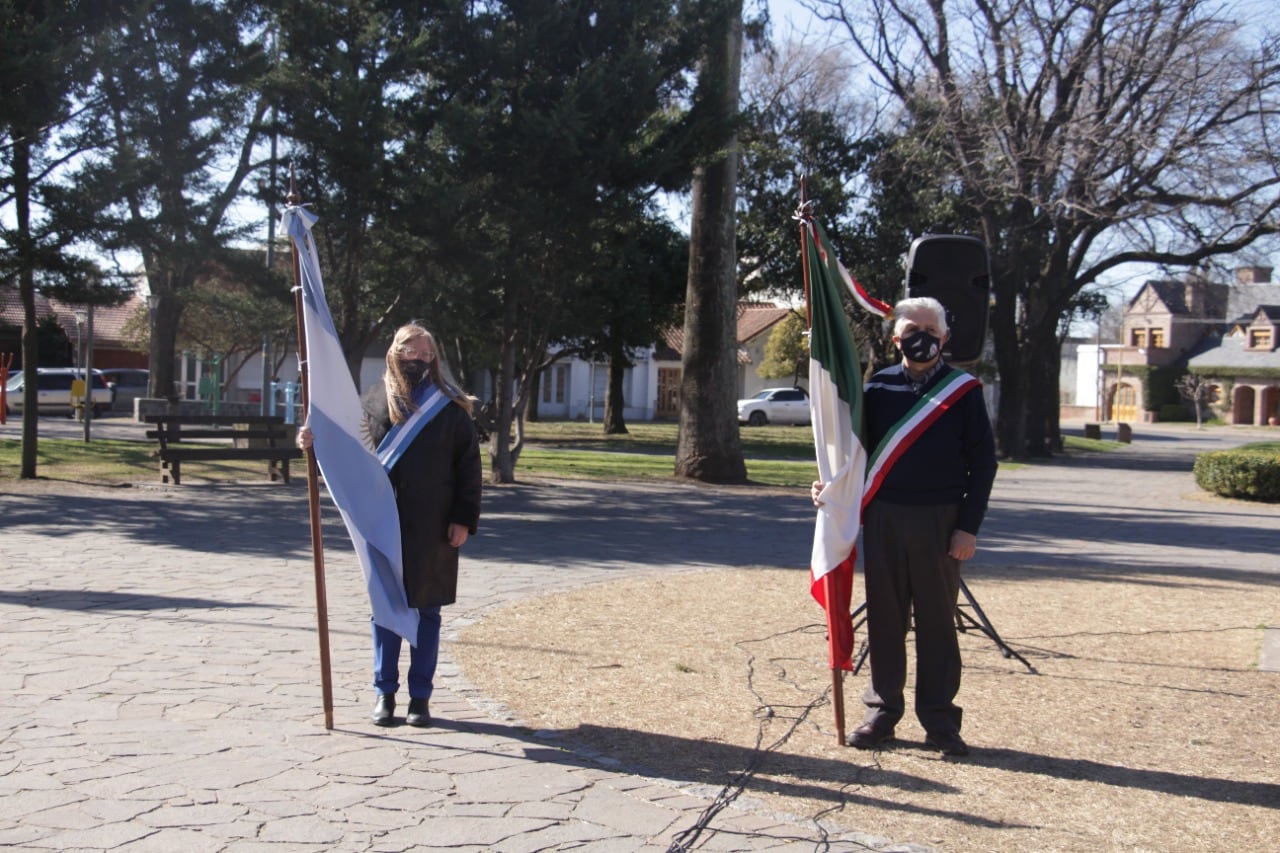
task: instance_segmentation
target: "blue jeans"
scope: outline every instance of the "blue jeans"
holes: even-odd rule
[[[411,646],[408,682],[410,698],[430,699],[433,687],[433,679],[437,664],[441,626],[441,610],[439,606],[418,608],[420,618],[416,644]],[[394,632],[377,625],[371,621],[374,652],[374,686],[379,694],[395,694],[399,686],[399,672],[398,663],[403,639]]]

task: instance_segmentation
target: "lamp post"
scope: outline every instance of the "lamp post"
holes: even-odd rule
[[[80,414],[82,419],[89,396],[88,376],[83,372],[84,366],[84,359],[82,345],[82,333],[87,317],[83,310],[76,310],[73,315],[76,325],[76,348],[74,360],[75,376],[79,378],[84,389],[81,404]],[[73,383],[73,395],[72,404],[74,410],[74,391],[75,387]]]
[[[93,412],[93,367],[94,305],[88,304],[86,310],[86,345],[84,375],[85,384],[84,427],[84,434],[83,439],[87,444],[90,440],[90,428]]]
[[[86,313],[82,310],[76,310],[74,314],[77,335],[76,340],[76,349],[74,365],[78,370],[83,366],[82,331],[87,319]]]
[[[1120,414],[1119,410],[1124,358],[1124,346],[1123,340],[1117,350],[1117,355],[1116,376],[1111,415],[1115,423],[1119,424],[1120,420]]]

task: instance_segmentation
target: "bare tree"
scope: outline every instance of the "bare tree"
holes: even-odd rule
[[[991,248],[994,299],[991,322],[1001,386],[997,431],[1004,455],[1048,454],[1058,424],[1055,329],[1080,290],[1124,263],[1143,262],[1169,267],[1190,267],[1246,249],[1280,230],[1280,169],[1275,136],[1280,88],[1280,44],[1274,32],[1258,33],[1223,18],[1223,7],[1197,0],[1068,0],[1059,4],[1028,0],[802,0],[817,15],[836,24],[869,64],[883,91],[899,108],[900,129],[925,141],[922,150],[941,150],[973,216],[973,228]]]
[[[1204,377],[1196,374],[1188,373],[1179,378],[1175,383],[1175,387],[1182,397],[1192,403],[1195,412],[1197,428],[1203,428],[1203,413],[1206,406],[1212,399],[1216,386]]]

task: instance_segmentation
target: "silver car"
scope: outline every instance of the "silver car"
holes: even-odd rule
[[[73,382],[84,375],[83,369],[68,367],[36,368],[37,386],[37,410],[39,414],[73,414],[72,387]],[[93,372],[91,398],[94,416],[103,414],[110,410],[112,401],[112,390],[98,370]],[[23,391],[28,371],[21,371],[11,376],[6,386],[6,408],[8,414],[20,414],[24,407]]]
[[[148,395],[149,371],[145,369],[131,368],[104,368],[100,372],[112,390],[112,411],[132,414],[134,410],[134,400]]]
[[[806,424],[810,422],[809,398],[805,389],[798,388],[771,388],[762,390],[752,397],[737,401],[738,421],[753,426],[763,426],[767,424]]]

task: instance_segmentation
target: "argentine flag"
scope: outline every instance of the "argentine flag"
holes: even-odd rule
[[[317,218],[298,206],[287,207],[282,218],[282,227],[291,238],[300,273],[307,358],[308,404],[306,423],[315,436],[314,451],[327,488],[346,525],[365,578],[374,622],[414,644],[417,636],[418,611],[408,606],[404,585],[399,518],[393,490],[383,465],[362,439],[360,398],[345,360],[328,307],[311,229]]]

